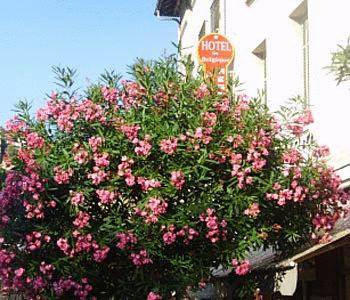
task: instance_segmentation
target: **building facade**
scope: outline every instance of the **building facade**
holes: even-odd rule
[[[197,47],[199,39],[204,35],[213,32],[218,32],[227,36],[235,48],[235,59],[228,69],[231,74],[239,77],[247,94],[253,96],[260,90],[264,90],[267,104],[274,110],[291,98],[299,95],[305,99],[305,104],[310,106],[315,119],[312,130],[317,141],[330,147],[332,155],[331,162],[342,177],[345,185],[350,179],[350,140],[347,136],[349,125],[350,103],[350,82],[337,86],[334,78],[326,68],[331,62],[331,54],[337,50],[338,44],[344,45],[350,33],[350,0],[181,0],[157,0],[156,14],[160,17],[170,17],[179,19],[178,36],[183,55],[190,55],[198,66]]]

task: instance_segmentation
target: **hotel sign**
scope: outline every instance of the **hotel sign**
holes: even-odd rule
[[[215,76],[219,90],[224,91],[226,90],[227,82],[227,68],[233,59],[234,57],[234,50],[232,45],[228,39],[223,35],[216,33],[212,33],[202,37],[199,42],[198,47],[198,56],[199,62],[203,65],[205,73],[209,76]]]

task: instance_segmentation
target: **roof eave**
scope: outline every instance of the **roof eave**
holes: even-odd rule
[[[155,10],[154,15],[158,16],[169,17],[180,17],[179,10],[179,5],[180,1],[178,0],[158,0],[156,5],[156,9]]]

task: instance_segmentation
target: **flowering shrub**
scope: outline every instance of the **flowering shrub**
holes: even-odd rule
[[[6,293],[21,293],[27,298],[103,298],[114,296],[118,299],[168,299],[172,295],[183,296],[191,285],[195,290],[210,281],[212,269],[219,266],[233,268],[234,274],[242,276],[249,273],[250,264],[246,257],[248,251],[265,245],[286,253],[310,238],[327,240],[334,223],[345,213],[341,205],[347,201],[347,195],[339,189],[340,179],[323,161],[328,148],[317,146],[307,134],[306,126],[313,121],[310,112],[283,108],[280,118],[274,117],[260,101],[243,95],[221,94],[208,81],[179,74],[173,58],[151,63],[140,62],[133,67],[134,81],[118,81],[113,74],[103,75],[104,82],[89,86],[82,95],[70,91],[71,79],[67,70],[60,70],[64,88],[51,94],[45,107],[38,110],[35,118],[31,118],[24,103],[19,114],[6,124],[6,136],[9,144],[6,162],[9,168],[0,195],[0,274],[2,291]]]

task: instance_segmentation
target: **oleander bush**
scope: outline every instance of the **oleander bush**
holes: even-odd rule
[[[347,201],[347,195],[339,189],[340,179],[324,162],[328,149],[315,143],[306,128],[312,121],[311,111],[300,108],[299,102],[282,108],[278,115],[272,114],[259,98],[251,98],[229,90],[225,93],[219,92],[210,80],[199,74],[195,79],[190,65],[182,69],[188,72],[181,75],[175,57],[169,57],[152,62],[138,61],[131,69],[133,80],[122,80],[113,72],[105,73],[97,83],[89,86],[82,92],[74,90],[72,69],[55,68],[60,83],[57,91],[51,93],[45,106],[37,111],[35,117],[31,117],[28,106],[23,102],[18,105],[18,114],[6,124],[7,153],[5,161],[7,169],[0,194],[0,276],[3,293],[20,294],[27,299],[106,299],[110,297],[117,299],[183,299],[190,289],[202,288],[211,280],[213,268],[221,267],[233,269],[231,276],[243,276],[251,271],[246,252],[263,247],[271,247],[285,255],[310,238],[327,241],[335,221],[345,213],[341,205]]]

